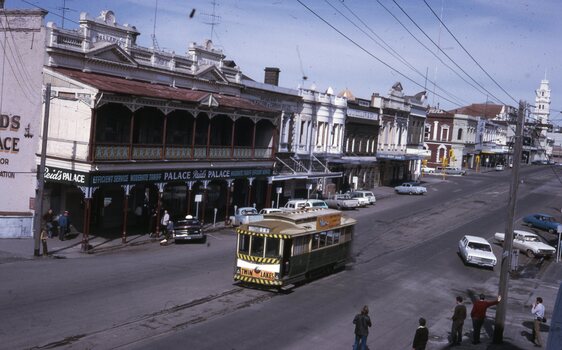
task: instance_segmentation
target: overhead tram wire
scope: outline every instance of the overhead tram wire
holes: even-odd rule
[[[426,0],[423,0],[426,5],[447,31],[454,39],[457,43],[473,61],[496,85],[498,87],[509,97],[515,102],[518,103],[518,101],[510,94],[492,77],[468,51],[460,42],[438,15],[435,12],[427,2]]]
[[[327,0],[324,1],[330,6],[359,30],[362,32],[370,39],[395,58],[400,61],[409,68],[423,78],[428,80],[432,84],[436,85],[434,82],[427,78],[428,77],[418,70],[402,56],[389,44],[377,34],[357,15],[348,7],[343,3],[344,7],[379,40],[385,45],[383,45],[372,37],[369,33],[367,33],[361,28],[353,21],[344,14]],[[437,88],[451,98],[457,100],[457,103],[466,104],[468,103],[457,96],[455,96],[446,90],[440,87]]]
[[[399,18],[383,4],[378,0],[376,0],[380,6],[384,8],[404,29],[408,34],[430,53],[442,64],[446,67],[453,73],[458,76],[458,77],[477,91],[483,95],[486,95],[486,93],[470,82],[453,68],[445,62],[444,62],[442,58],[438,56],[435,52],[429,48],[414,35]]]
[[[345,34],[338,29],[318,14],[312,9],[306,5],[300,0],[296,1],[304,7],[315,16],[334,30],[354,45],[367,54],[394,72],[398,74],[414,84],[424,89],[424,86],[392,66],[382,60],[376,56]],[[435,95],[456,106],[461,107],[459,104],[439,94],[435,93]]]
[[[417,23],[397,2],[396,0],[392,0],[395,4],[404,14],[424,35],[429,40],[436,46],[438,50],[442,53],[459,69],[468,77],[475,83],[485,91],[498,102],[505,105],[506,103],[502,102],[502,100],[497,97],[484,87],[478,82],[469,74],[461,67],[456,62],[454,59],[449,56],[446,52],[441,49],[439,44],[435,43],[434,41]]]

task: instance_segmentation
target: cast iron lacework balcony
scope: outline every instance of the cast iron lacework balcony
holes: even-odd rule
[[[162,160],[160,159],[175,160],[212,159],[272,159],[273,152],[271,147],[258,147],[254,148],[246,146],[238,146],[234,147],[228,146],[209,146],[209,147],[198,145],[194,147],[177,145],[169,145],[165,147],[161,145],[140,144],[130,145],[103,143],[105,144],[96,144],[94,155],[95,161],[151,160]]]

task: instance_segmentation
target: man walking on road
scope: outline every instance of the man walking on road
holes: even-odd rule
[[[462,340],[462,333],[464,321],[467,314],[466,307],[463,303],[463,298],[460,296],[456,296],[456,304],[452,318],[451,339],[451,346],[460,345]]]
[[[416,330],[412,346],[413,350],[424,350],[426,349],[426,345],[428,341],[429,334],[428,330],[426,326],[426,321],[423,317],[419,319],[419,326]]]
[[[545,312],[545,308],[543,304],[543,299],[537,296],[536,301],[532,306],[532,310],[531,311],[533,315],[534,319],[533,324],[534,325],[533,330],[533,340],[536,347],[542,347],[542,342],[540,332],[540,326],[544,319]]]
[[[482,326],[486,317],[486,311],[488,307],[498,304],[501,300],[501,296],[497,296],[497,300],[493,301],[485,301],[485,294],[480,294],[479,299],[474,302],[473,307],[471,312],[471,316],[473,325],[473,344],[477,344],[480,343],[480,334]]]
[[[372,324],[369,316],[368,317],[369,310],[366,305],[362,308],[361,312],[354,317],[353,324],[355,324],[355,342],[352,350],[366,350],[367,348],[366,342],[369,332],[369,328]]]

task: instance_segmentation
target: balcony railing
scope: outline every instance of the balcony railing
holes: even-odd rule
[[[272,159],[273,155],[273,151],[271,147],[258,147],[254,148],[245,146],[238,146],[234,148],[230,146],[210,146],[207,150],[207,146],[196,145],[195,147],[176,145],[169,145],[164,147],[160,144],[156,145],[144,144],[127,145],[121,144],[98,144],[95,146],[94,157],[95,161],[157,160],[172,160],[176,161],[200,159],[211,159],[215,160],[224,159]]]

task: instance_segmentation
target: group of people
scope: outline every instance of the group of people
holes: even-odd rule
[[[497,305],[503,299],[499,295],[496,300],[487,301],[484,294],[480,294],[478,300],[474,301],[470,315],[472,320],[473,329],[472,338],[472,344],[479,344],[481,331],[483,325],[486,317],[486,311],[489,306]],[[353,346],[353,350],[369,350],[366,344],[369,330],[372,325],[368,308],[365,304],[359,314],[354,317],[353,322],[355,326],[355,341]],[[451,346],[461,345],[463,327],[467,314],[467,310],[464,304],[462,296],[457,296],[452,318],[451,339]],[[531,306],[531,310],[533,317],[533,343],[538,347],[542,347],[542,341],[540,333],[541,323],[546,322],[544,305],[541,297],[537,297],[535,303]],[[425,350],[429,337],[429,332],[426,326],[426,320],[423,317],[419,318],[419,325],[415,332],[412,347],[413,350]]]
[[[65,210],[64,212],[57,216],[56,216],[51,208],[43,215],[44,229],[47,234],[48,238],[52,238],[57,235],[61,241],[64,241],[70,230],[71,223],[70,216],[69,212]]]

